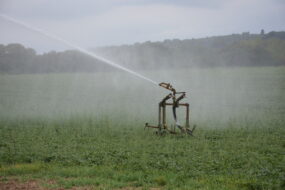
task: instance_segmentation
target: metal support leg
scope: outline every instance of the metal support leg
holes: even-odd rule
[[[163,128],[166,129],[166,107],[164,104],[162,108],[163,110]]]
[[[160,103],[159,105],[159,111],[158,124],[159,129],[160,131],[162,127],[161,114],[162,114],[161,111],[162,108]]]
[[[189,108],[189,104],[186,104],[186,128],[190,128],[189,121],[189,114],[190,116],[189,110],[190,112]]]

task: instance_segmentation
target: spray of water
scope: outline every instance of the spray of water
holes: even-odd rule
[[[79,51],[96,59],[101,61],[106,64],[110,65],[114,67],[127,72],[137,77],[145,80],[152,83],[153,84],[158,85],[158,83],[136,72],[127,68],[122,66],[94,53],[83,48],[66,40],[55,35],[49,33],[43,30],[27,24],[23,22],[6,15],[2,14],[0,14],[0,18],[1,17],[9,21],[19,25],[31,31],[33,31],[41,34],[51,39],[55,40],[64,44]]]

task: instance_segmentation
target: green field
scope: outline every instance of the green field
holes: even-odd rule
[[[260,68],[220,68],[145,72],[144,74],[159,82],[171,82],[177,90],[186,91],[191,111],[191,125],[196,124],[197,128],[193,137],[178,135],[156,136],[153,130],[144,130],[145,122],[157,124],[157,107],[159,100],[170,92],[149,83],[120,72],[66,74],[0,75],[0,183],[16,178],[25,181],[33,179],[39,181],[45,188],[59,188],[86,187],[92,189],[215,189],[257,189],[285,189],[285,183],[285,78],[285,67],[262,67]],[[169,111],[169,123],[173,122]]]

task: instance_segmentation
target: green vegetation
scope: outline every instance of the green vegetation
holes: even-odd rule
[[[112,73],[84,74],[12,75],[1,75],[0,114],[0,176],[4,179],[15,177],[25,180],[34,179],[43,181],[43,185],[50,188],[60,187],[69,188],[76,186],[85,186],[97,189],[118,189],[122,188],[145,189],[155,188],[162,189],[270,189],[281,189],[285,187],[284,179],[285,121],[284,117],[285,109],[284,67],[258,68],[183,70],[172,71],[168,73],[162,71],[157,78],[162,80],[164,76],[177,76],[176,83],[184,86],[177,86],[177,90],[186,89],[189,93],[192,114],[191,123],[199,125],[193,137],[167,135],[157,137],[152,130],[143,130],[144,122],[156,122],[157,103],[167,92],[154,86],[150,86],[139,80],[131,80],[127,77]],[[150,76],[158,76],[157,72],[145,73]],[[51,185],[50,180],[55,181]]]
[[[198,39],[189,39],[181,40],[177,39],[171,40],[165,40],[162,42],[151,42],[137,43],[133,45],[128,45],[111,47],[99,48],[94,50],[120,63],[125,64],[129,67],[139,69],[175,68],[208,67],[223,67],[258,66],[280,66],[285,64],[285,32],[281,32],[270,32],[266,34],[251,34],[247,33],[239,34],[235,34],[224,36],[217,36]]]
[[[159,42],[151,42],[137,43],[133,45],[126,45],[93,49],[93,51],[129,68],[139,70],[137,69],[151,70],[155,69],[184,68],[224,67],[257,66],[285,66],[285,31],[280,32],[270,32],[266,34],[251,34],[247,33],[196,39],[188,39],[182,40],[176,39]],[[33,49],[25,47],[19,44],[9,44],[7,45],[0,45],[0,73],[10,73],[14,74],[25,73],[46,73],[69,72],[90,72],[113,71],[113,68],[79,52],[74,50],[70,50],[62,52],[57,52],[53,51],[39,55]]]
[[[34,121],[36,123],[20,121],[8,123],[2,123],[1,132],[1,160],[2,166],[0,170],[0,176],[17,176],[27,178],[54,179],[58,181],[58,185],[68,188],[72,186],[100,185],[111,188],[117,188],[129,186],[158,187],[162,186],[168,189],[260,189],[266,189],[281,188],[284,177],[284,122],[272,122],[273,126],[267,127],[260,123],[253,123],[247,122],[241,125],[235,122],[228,123],[230,127],[221,129],[204,126],[197,130],[194,138],[189,138],[178,136],[171,136],[159,137],[150,132],[145,131],[135,123],[128,123],[122,126],[98,120],[93,121],[88,118],[76,119],[53,123]]]

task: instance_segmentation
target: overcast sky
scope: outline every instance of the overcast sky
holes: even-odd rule
[[[49,32],[81,46],[85,48],[114,45],[131,44],[136,42],[153,41],[161,41],[165,39],[172,39],[176,38],[181,39],[206,37],[216,35],[224,35],[243,32],[260,33],[261,28],[267,32],[285,30],[285,0],[186,0],[0,0],[0,14],[5,14],[19,20],[45,30]],[[40,53],[52,50],[62,50],[70,48],[55,41],[49,39],[41,35],[23,28],[0,17],[0,44],[17,43],[21,43],[25,46],[34,48]]]

